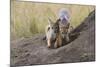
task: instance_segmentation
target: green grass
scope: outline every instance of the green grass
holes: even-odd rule
[[[89,13],[95,9],[95,6],[90,6],[86,5],[88,6],[77,5],[73,5],[59,4],[42,3],[24,2],[12,1],[11,1],[11,38],[14,39],[20,38],[23,37],[27,37],[34,36],[34,34],[40,33],[44,33],[45,29],[45,27],[48,23],[48,18],[50,17],[54,22],[58,17],[57,18],[58,14],[58,13],[61,8],[65,8],[69,10],[71,14],[71,25],[73,25],[75,27],[79,25],[88,15]]]

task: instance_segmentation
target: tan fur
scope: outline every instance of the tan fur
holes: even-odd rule
[[[61,34],[63,39],[64,39],[68,42],[70,40],[69,37],[69,29],[70,23],[68,23],[68,24],[63,26],[59,25],[60,31]]]
[[[50,23],[46,28],[46,33],[47,43],[47,47],[50,48],[52,44],[52,43],[55,39],[54,46],[55,48],[60,47],[62,44],[62,38],[61,34],[59,30],[59,20],[57,20],[56,23],[51,23],[53,24]]]
[[[54,47],[57,48],[61,46],[62,46],[62,37],[60,33],[60,31],[57,35],[56,41],[55,42]]]
[[[54,23],[47,25],[45,32],[46,32],[47,43],[47,47],[50,48],[52,44],[53,41],[54,43],[54,47],[57,48],[61,46],[62,46],[62,41],[64,38],[66,42],[69,42],[70,38],[69,37],[69,33],[70,33],[72,29],[69,22],[67,25],[61,26],[60,27],[59,20],[57,20],[56,23]],[[59,30],[59,31],[55,33],[54,31],[56,30],[56,31]],[[58,26],[60,28],[55,28]],[[53,26],[53,30],[52,28]],[[55,39],[55,43],[54,41]]]
[[[74,29],[73,28],[70,24],[69,22],[68,24],[64,26],[60,26],[59,24],[60,32],[61,33],[63,40],[64,38],[66,42],[69,42],[70,40],[69,36],[70,32]]]
[[[49,49],[51,45],[51,40],[49,38],[47,41],[48,45],[47,46]]]

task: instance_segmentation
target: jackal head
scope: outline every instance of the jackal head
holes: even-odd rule
[[[58,33],[59,31],[59,20],[58,20],[55,22],[53,22],[49,17],[48,21],[49,19],[49,23],[48,32],[50,30],[55,32],[53,33]]]

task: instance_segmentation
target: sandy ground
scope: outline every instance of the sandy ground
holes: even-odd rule
[[[43,38],[44,34],[39,34],[33,37],[27,38],[22,38],[18,40],[11,41],[11,65],[12,67],[19,66],[33,65],[40,64],[38,65],[43,64],[50,64],[54,63],[52,64],[59,63],[65,63],[80,62],[95,61],[95,12],[93,11],[94,12],[90,13],[88,17],[83,21],[81,25],[80,25],[70,33],[73,34],[78,33],[78,36],[77,34],[75,35],[70,35],[71,41],[70,43],[66,44],[59,48],[55,49],[51,48],[52,49],[48,48],[47,49],[47,45],[45,40],[43,40]]]

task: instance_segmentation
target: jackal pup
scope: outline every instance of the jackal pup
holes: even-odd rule
[[[50,48],[51,47],[53,40],[54,42],[54,47],[57,48],[57,47],[62,45],[62,38],[59,31],[59,18],[54,24],[51,20],[50,18],[49,20],[49,25],[47,25],[45,30],[47,42],[47,47]]]
[[[59,12],[59,20],[60,18],[59,26],[60,32],[63,38],[66,42],[69,42],[70,39],[69,36],[70,31],[74,28],[71,26],[70,25],[70,13],[67,11],[69,10],[67,10],[63,8],[63,10],[62,8]],[[70,27],[71,27],[71,28],[70,29]]]

